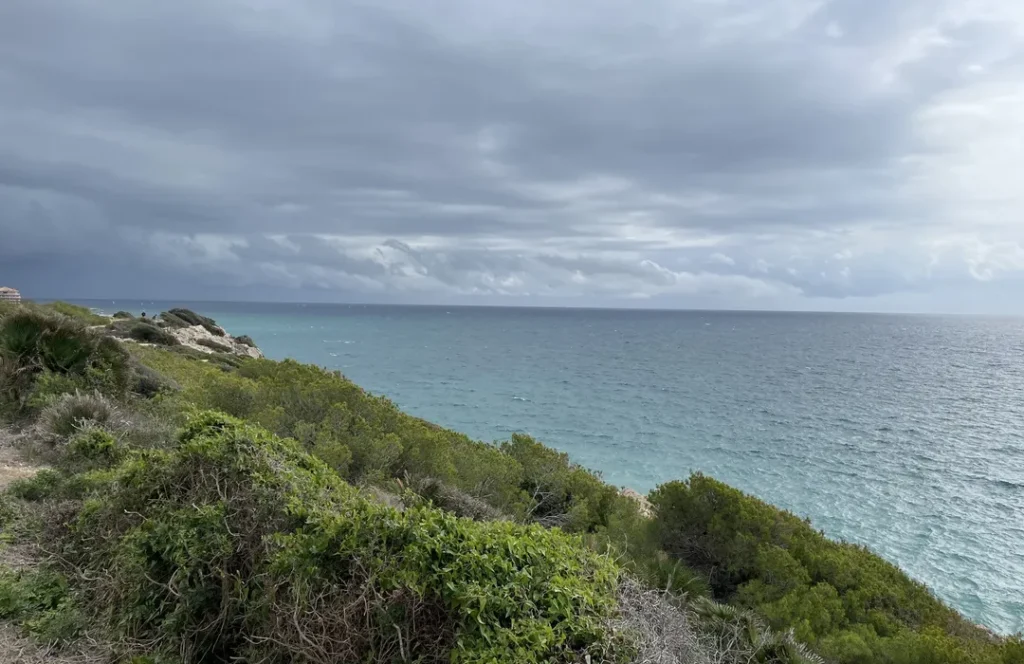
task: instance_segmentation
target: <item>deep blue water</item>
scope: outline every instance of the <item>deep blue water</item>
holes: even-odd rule
[[[249,333],[270,358],[290,357],[339,370],[369,390],[387,395],[407,411],[484,440],[501,440],[520,430],[566,452],[613,483],[643,490],[699,470],[810,519],[830,536],[864,544],[898,564],[968,616],[1003,633],[1024,630],[1024,319],[835,314],[579,310],[205,303],[187,305],[214,318],[235,334]],[[159,311],[168,305],[135,302],[92,303],[94,307]]]

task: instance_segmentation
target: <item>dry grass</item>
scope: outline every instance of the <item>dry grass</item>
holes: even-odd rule
[[[711,664],[716,661],[709,655],[703,638],[693,626],[685,612],[671,603],[666,593],[646,589],[637,581],[627,577],[620,582],[619,593],[619,614],[611,627],[629,641],[636,654],[632,664]]]
[[[64,394],[42,411],[39,417],[39,431],[54,440],[66,438],[84,429],[91,424],[102,426],[116,417],[118,411],[108,399],[98,393],[82,393]]]
[[[85,640],[69,648],[59,649],[42,645],[22,635],[16,626],[0,621],[0,662],[7,664],[105,664],[113,659],[109,648],[102,644]]]
[[[41,467],[24,459],[18,447],[23,437],[22,433],[18,434],[6,429],[0,429],[0,492],[12,483],[18,480],[33,476]]]

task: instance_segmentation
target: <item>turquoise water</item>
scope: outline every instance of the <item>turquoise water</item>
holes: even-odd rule
[[[191,304],[236,334],[249,333],[271,358],[290,357],[339,370],[369,390],[387,395],[407,411],[485,440],[500,440],[520,430],[566,452],[613,483],[644,491],[697,469],[810,519],[830,536],[864,544],[898,564],[968,616],[1002,633],[1024,630],[1024,319],[808,314],[237,304]],[[167,309],[159,303],[104,303],[103,309]]]

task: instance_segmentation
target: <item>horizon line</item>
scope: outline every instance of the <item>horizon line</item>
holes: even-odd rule
[[[884,316],[939,316],[1002,318],[1023,318],[1024,314],[909,311],[857,311],[847,310],[724,308],[664,307],[632,307],[589,305],[504,304],[398,303],[391,302],[255,300],[251,299],[238,300],[206,299],[196,298],[152,299],[128,297],[111,298],[51,297],[27,298],[22,299],[29,301],[105,302],[134,301],[158,303],[233,304],[260,304],[304,306],[416,307],[425,308],[552,310],[562,310],[673,313],[738,313],[785,314],[871,315]]]

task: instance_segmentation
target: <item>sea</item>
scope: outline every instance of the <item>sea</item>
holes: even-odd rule
[[[338,370],[372,392],[385,395],[406,411],[485,441],[501,441],[520,431],[560,450],[614,484],[643,492],[699,470],[803,517],[831,537],[865,545],[901,567],[971,619],[1003,634],[1024,630],[1024,318],[797,313],[178,302],[215,319],[234,334],[250,334],[269,358],[291,358]],[[172,306],[164,302],[106,301],[85,303],[110,313],[118,309],[157,312]]]

